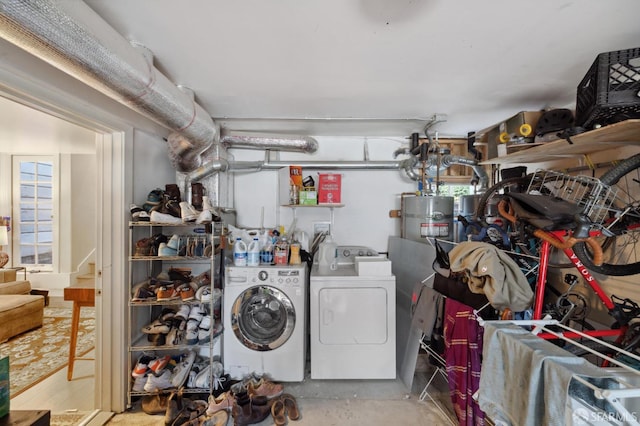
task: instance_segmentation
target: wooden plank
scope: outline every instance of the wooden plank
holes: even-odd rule
[[[480,164],[502,164],[533,163],[557,160],[563,157],[572,157],[610,149],[617,146],[634,145],[640,145],[640,119],[634,119],[617,123],[587,132],[571,137],[572,144],[565,140],[558,140],[506,155],[502,157],[498,157],[484,161]]]

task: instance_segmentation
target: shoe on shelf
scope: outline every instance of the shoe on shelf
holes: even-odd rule
[[[180,299],[180,293],[176,290],[175,285],[171,284],[167,285],[163,285],[159,287],[157,293],[156,292],[157,301],[167,301],[176,300]]]
[[[150,371],[153,375],[157,376],[161,375],[171,360],[171,356],[165,355],[154,359],[149,362],[148,366]]]
[[[195,299],[195,292],[192,286],[188,283],[184,283],[179,286],[177,290],[180,294],[180,298],[185,302],[190,301]]]
[[[212,205],[208,196],[203,196],[203,205],[202,210],[209,210],[211,213],[213,222],[220,222],[221,220],[221,212]]]
[[[151,211],[150,216],[150,222],[158,223],[173,224],[179,224],[183,223],[181,218],[172,216],[172,215],[155,211]]]
[[[205,209],[203,211],[199,213],[197,218],[196,221],[197,224],[208,224],[212,222],[213,221],[213,217],[210,211]]]
[[[192,182],[191,185],[191,202],[194,208],[199,211],[203,209],[204,187],[202,183],[198,182]]]
[[[181,213],[181,217],[183,222],[191,222],[196,221],[200,213],[190,204],[185,201],[180,202]]]
[[[166,199],[157,210],[161,213],[170,215],[175,218],[181,218],[181,209],[178,201],[170,200]]]
[[[212,319],[211,315],[205,315],[202,319],[199,325],[198,332],[198,344],[203,345],[210,342],[212,338],[211,335],[211,331]]]
[[[131,375],[135,378],[140,377],[144,377],[148,373],[149,369],[149,364],[153,359],[150,355],[142,354],[138,359],[132,371]]]
[[[185,267],[172,267],[167,272],[170,280],[174,281],[187,282],[191,282],[191,272],[192,272],[191,268]]]
[[[148,374],[145,374],[145,375],[133,378],[133,383],[131,389],[132,392],[144,392],[144,387],[148,379]]]
[[[211,369],[210,365],[205,366],[197,375],[195,379],[195,388],[202,389],[209,388],[211,381],[210,382]]]
[[[195,304],[197,305],[192,305],[191,308],[188,318],[189,321],[193,321],[197,323],[199,325],[204,316],[208,314],[205,308],[200,304]]]
[[[147,334],[147,339],[151,346],[164,346],[166,343],[166,338],[167,334],[161,334],[163,333],[159,334]]]
[[[177,319],[186,321],[189,317],[189,315],[191,310],[191,306],[187,304],[184,304],[179,307],[177,312],[175,313],[174,318]]]
[[[164,369],[162,373],[158,377],[153,374],[148,374],[147,381],[144,386],[144,390],[147,392],[153,392],[171,388],[173,386],[171,380],[171,373],[168,369]]]
[[[141,331],[146,334],[165,334],[169,333],[170,329],[170,325],[166,322],[158,318],[142,328]]]
[[[180,202],[181,200],[181,195],[180,190],[177,184],[166,184],[164,194],[163,194],[165,198],[170,200]]]
[[[206,271],[196,276],[192,279],[192,284],[194,284],[196,288],[199,288],[205,286],[209,286],[211,282],[209,273],[210,272]]]
[[[194,320],[189,320],[187,323],[185,340],[187,345],[195,345],[199,343],[199,329],[198,327],[199,323]]]
[[[185,341],[186,321],[184,320],[179,320],[175,319],[169,332],[167,335],[166,342],[167,345],[176,346],[182,345]]]
[[[143,221],[147,222],[150,221],[150,216],[147,211],[140,207],[134,204],[130,204],[130,211],[132,219],[133,222]]]
[[[156,254],[160,257],[164,256],[165,257],[177,256],[179,252],[175,249],[170,248],[167,244],[168,243],[160,243],[158,249],[158,254]]]
[[[173,370],[172,375],[171,381],[174,387],[179,388],[183,386],[186,381],[188,377],[196,357],[196,352],[191,350],[182,356],[180,361]]]
[[[143,205],[143,207],[147,212],[151,212],[153,208],[157,207],[162,203],[163,197],[163,192],[161,188],[156,188],[148,193],[147,199]]]
[[[256,381],[252,379],[247,384],[247,389],[248,393],[252,396],[265,396],[269,399],[273,399],[282,395],[284,391],[284,386],[281,384],[277,384],[269,381],[263,378],[259,379],[261,380]]]
[[[211,321],[211,316],[205,316],[202,321],[200,327],[198,331],[198,344],[203,345],[208,343],[223,333],[223,326],[220,321],[216,321],[212,330],[209,323],[208,328],[203,328],[202,324]]]
[[[145,256],[150,256],[152,252],[153,240],[150,238],[142,238],[136,242],[134,252],[134,256],[140,257]]]
[[[179,235],[173,234],[167,243],[167,247],[172,248],[170,249],[176,250],[176,254],[179,249],[180,237]]]
[[[148,302],[156,300],[156,294],[150,283],[150,280],[148,280],[135,286],[133,290],[133,295],[131,301],[134,302]]]

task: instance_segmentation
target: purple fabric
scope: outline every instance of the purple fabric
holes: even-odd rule
[[[477,322],[472,308],[449,298],[445,302],[445,322],[444,326],[446,371],[447,371],[451,400],[460,426],[484,426],[484,414],[471,396],[479,389],[483,335],[483,329]]]

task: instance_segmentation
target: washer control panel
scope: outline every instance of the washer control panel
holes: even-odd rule
[[[260,269],[248,279],[252,283],[264,283],[295,284],[301,283],[304,279],[303,274],[303,270],[299,269],[287,269],[276,268],[272,269]]]

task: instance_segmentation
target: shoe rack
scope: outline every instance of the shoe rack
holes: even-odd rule
[[[209,366],[208,388],[184,388],[183,393],[211,394],[215,381],[213,364],[221,359],[221,338],[220,333],[222,293],[217,301],[213,296],[222,290],[220,268],[221,257],[220,246],[223,224],[218,222],[208,224],[180,223],[175,224],[138,221],[131,221],[129,225],[129,280],[128,313],[129,334],[128,339],[128,406],[131,407],[134,402],[146,395],[158,394],[158,390],[150,391],[142,390],[132,377],[132,371],[142,357],[159,358],[170,356],[175,358],[192,351]],[[208,271],[210,279],[208,286],[210,294],[209,300],[204,302],[194,295],[195,299],[184,301],[179,290],[178,296],[169,300],[157,300],[159,293],[153,298],[154,292],[139,293],[137,289],[150,283],[158,283],[154,279],[167,273],[172,268],[179,270],[190,270],[190,276],[194,278]],[[183,329],[183,338],[175,344],[170,343],[170,333],[149,333],[149,327],[158,321],[168,309],[178,313],[186,304],[191,310],[203,306],[211,318],[208,334],[208,343],[206,337],[194,343],[192,339],[187,339],[187,330]],[[148,250],[145,241],[156,240],[162,236],[171,239],[174,235],[179,237],[178,249],[173,251],[165,245],[159,250]],[[159,391],[164,392],[176,388],[168,387]],[[178,321],[169,321],[172,326],[178,325]],[[193,287],[194,294],[200,288]],[[163,339],[159,334],[166,334]]]

